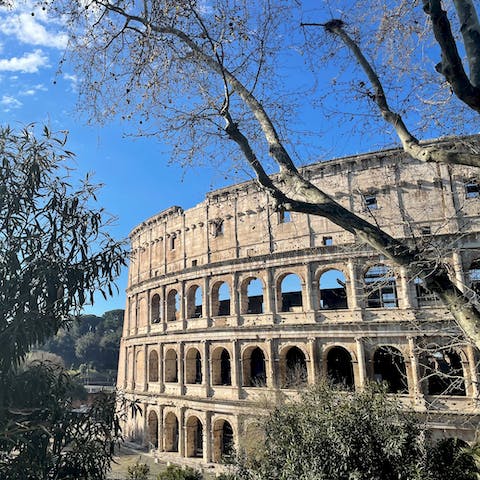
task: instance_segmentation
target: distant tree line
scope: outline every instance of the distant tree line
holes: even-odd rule
[[[101,371],[106,370],[116,370],[117,366],[120,340],[122,331],[124,310],[118,309],[105,312],[102,316],[90,315],[83,315],[78,318],[69,329],[62,329],[42,346],[41,350],[49,351],[58,355],[62,358],[67,368],[78,368],[82,365],[87,365],[91,368]]]

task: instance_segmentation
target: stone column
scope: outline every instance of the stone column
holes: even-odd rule
[[[317,381],[315,380],[320,377],[318,369],[318,362],[316,352],[316,339],[313,337],[309,337],[308,340],[307,346],[310,359],[309,365],[308,380],[308,384],[313,384]]]
[[[186,457],[186,445],[187,437],[186,433],[185,414],[185,407],[181,407],[179,413],[179,419],[178,417],[179,425],[178,432],[179,436],[178,443],[178,447],[179,453],[181,457]]]
[[[230,315],[235,316],[237,320],[237,325],[240,314],[241,309],[240,306],[240,298],[238,273],[235,272],[232,277],[231,287],[230,294]]]
[[[458,250],[454,250],[452,253],[452,258],[453,266],[455,274],[455,282],[457,287],[464,293],[465,287],[465,278],[463,270],[462,259],[460,254]]]
[[[305,279],[306,279],[305,283],[302,287],[305,293],[305,300],[304,311],[310,311],[310,312],[315,310],[315,294],[313,290],[313,277],[311,269],[311,264],[307,263],[305,270]]]
[[[158,417],[158,444],[157,451],[161,453],[164,449],[164,422],[163,413],[164,407],[159,405],[157,413]]]
[[[360,336],[355,338],[357,355],[358,369],[358,379],[356,379],[356,386],[360,389],[364,389],[367,377],[365,359],[365,353],[363,340]]]
[[[275,289],[274,285],[273,272],[271,268],[266,268],[266,282],[264,295],[265,309],[265,313],[276,313],[275,304]]]
[[[210,294],[210,279],[207,275],[207,277],[204,277],[203,282],[202,292],[203,296],[202,301],[202,316],[206,318],[210,319],[211,315]]]
[[[180,292],[179,292],[181,297],[180,300],[180,319],[183,323],[183,327],[186,328],[186,325],[185,320],[187,315],[186,314],[186,304],[185,285],[185,281],[181,281],[180,286]]]
[[[478,401],[479,399],[479,380],[478,375],[477,366],[474,349],[472,345],[468,344],[466,348],[467,357],[469,366],[469,372],[471,387],[471,394],[474,399]]]
[[[177,362],[178,360],[178,381],[180,388],[180,394],[183,395],[185,391],[185,369],[184,346],[184,342],[179,342],[179,348]]]
[[[238,395],[240,395],[241,383],[241,376],[242,364],[240,352],[240,347],[237,340],[233,340],[232,345],[231,371],[232,387],[237,387],[238,391]]]
[[[148,389],[148,360],[149,362],[147,348],[145,344],[143,344],[142,347],[144,356],[143,375],[143,391],[147,391]]]
[[[402,266],[399,269],[399,290],[397,287],[398,304],[400,308],[407,309],[412,308],[412,304],[411,293],[410,285],[408,281],[408,274],[406,268]],[[401,296],[398,296],[399,292]]]
[[[167,326],[166,313],[166,307],[167,303],[166,294],[166,286],[162,284],[161,289],[160,313],[160,316],[163,327],[164,332],[165,331]]]
[[[210,386],[211,388],[210,371],[211,373],[210,344],[211,342],[208,340],[202,340],[202,345],[203,349],[202,356],[204,360],[202,364],[202,376],[203,382],[202,382],[205,387],[205,395],[210,396],[211,391]]]
[[[159,342],[158,346],[159,358],[159,366],[158,364],[159,370],[159,389],[160,393],[164,392],[165,390],[164,373],[164,344]]]
[[[268,364],[268,369],[266,373],[267,388],[277,388],[278,384],[278,381],[279,361],[278,357],[273,340],[269,338],[266,342],[267,349],[267,353],[269,357]]]
[[[415,339],[411,336],[407,336],[408,344],[408,353],[410,361],[411,379],[415,400],[417,403],[422,395],[422,391],[420,383],[420,374],[418,361],[415,352]]]
[[[205,415],[205,420],[203,440],[203,460],[207,463],[212,462],[212,434],[211,429],[211,412],[207,411]]]
[[[357,272],[357,267],[354,262],[350,259],[347,264],[348,271],[349,281],[347,296],[348,305],[350,309],[355,310],[359,309],[361,304],[359,301],[358,294],[357,283],[358,285]]]

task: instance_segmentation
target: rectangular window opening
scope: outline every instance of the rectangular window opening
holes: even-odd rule
[[[477,181],[473,180],[472,180],[465,183],[465,194],[467,199],[475,198],[479,198],[480,196],[480,185]]]
[[[333,238],[330,236],[324,236],[322,242],[324,246],[332,246],[333,244]]]
[[[369,210],[374,210],[378,209],[377,197],[376,194],[366,194],[368,195],[364,195],[364,199],[366,207]]]
[[[291,222],[291,216],[289,211],[281,210],[279,212],[279,223],[283,223],[282,224]]]

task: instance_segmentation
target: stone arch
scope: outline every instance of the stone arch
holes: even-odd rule
[[[393,308],[398,307],[398,301],[396,285],[396,278],[391,268],[384,264],[375,264],[366,270],[364,277],[364,284],[367,308]]]
[[[249,346],[243,353],[242,359],[243,361],[243,382],[244,386],[258,387],[262,387],[266,386],[266,364],[265,355],[262,349],[257,346]]]
[[[218,281],[213,285],[212,290],[211,300],[212,310],[212,316],[229,316],[231,313],[231,294],[230,288],[227,282],[223,281]]]
[[[187,318],[201,318],[203,315],[203,303],[202,288],[198,285],[191,285],[187,292]]]
[[[164,381],[168,383],[171,382],[178,382],[178,360],[176,351],[172,347],[165,352],[164,359]]]
[[[352,357],[349,351],[345,348],[341,346],[332,346],[326,353],[326,372],[329,383],[330,383],[343,389],[352,390],[354,389],[354,374],[353,370]]]
[[[229,351],[223,347],[219,347],[213,350],[211,357],[212,365],[212,385],[231,385],[231,359]]]
[[[199,458],[203,457],[203,425],[200,419],[193,415],[188,418],[186,425],[186,457],[195,457]]]
[[[454,349],[444,349],[423,355],[421,362],[424,368],[427,391],[427,395],[445,395],[466,396],[465,378],[461,354]]]
[[[148,374],[149,382],[158,382],[159,380],[159,359],[158,354],[156,350],[152,350],[149,354],[148,369]]]
[[[374,380],[387,383],[388,393],[408,393],[407,375],[405,362],[403,354],[397,348],[390,346],[382,346],[377,348],[373,357],[373,368]]]
[[[241,306],[241,314],[260,314],[264,313],[264,285],[261,279],[252,276],[245,279],[241,284],[240,290]]]
[[[153,446],[153,448],[157,449],[159,444],[158,439],[158,415],[154,410],[150,410],[147,421],[148,441],[149,445]]]
[[[190,384],[202,384],[202,360],[200,352],[197,348],[193,347],[186,352],[185,361],[185,383]]]
[[[161,319],[160,316],[160,295],[158,294],[154,294],[151,299],[151,323],[159,323]]]
[[[180,315],[180,295],[176,289],[171,289],[167,295],[167,321],[174,321],[179,319]]]
[[[234,434],[232,426],[229,421],[222,419],[217,419],[213,425],[213,460],[215,463],[219,463],[226,457],[233,454],[234,448]]]
[[[168,412],[165,417],[164,424],[164,447],[165,451],[170,452],[179,452],[179,424],[177,416],[172,412]]]
[[[298,274],[289,272],[280,276],[277,281],[278,302],[281,312],[287,312],[303,310],[303,303],[302,280]]]
[[[283,349],[280,354],[280,368],[281,384],[282,388],[301,388],[307,385],[308,381],[307,359],[305,352],[297,346],[290,346]]]
[[[331,268],[330,269],[323,271],[319,277],[320,305],[320,309],[348,309],[346,285],[346,279],[345,275],[340,269]]]

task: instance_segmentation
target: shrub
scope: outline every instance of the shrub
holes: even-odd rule
[[[143,463],[139,463],[138,459],[135,465],[133,465],[129,466],[127,470],[128,474],[128,480],[148,480],[149,472],[150,472],[150,468],[147,464]]]
[[[181,467],[170,465],[165,471],[157,475],[157,480],[203,480],[203,476],[201,472],[195,470],[189,467],[182,469]]]

